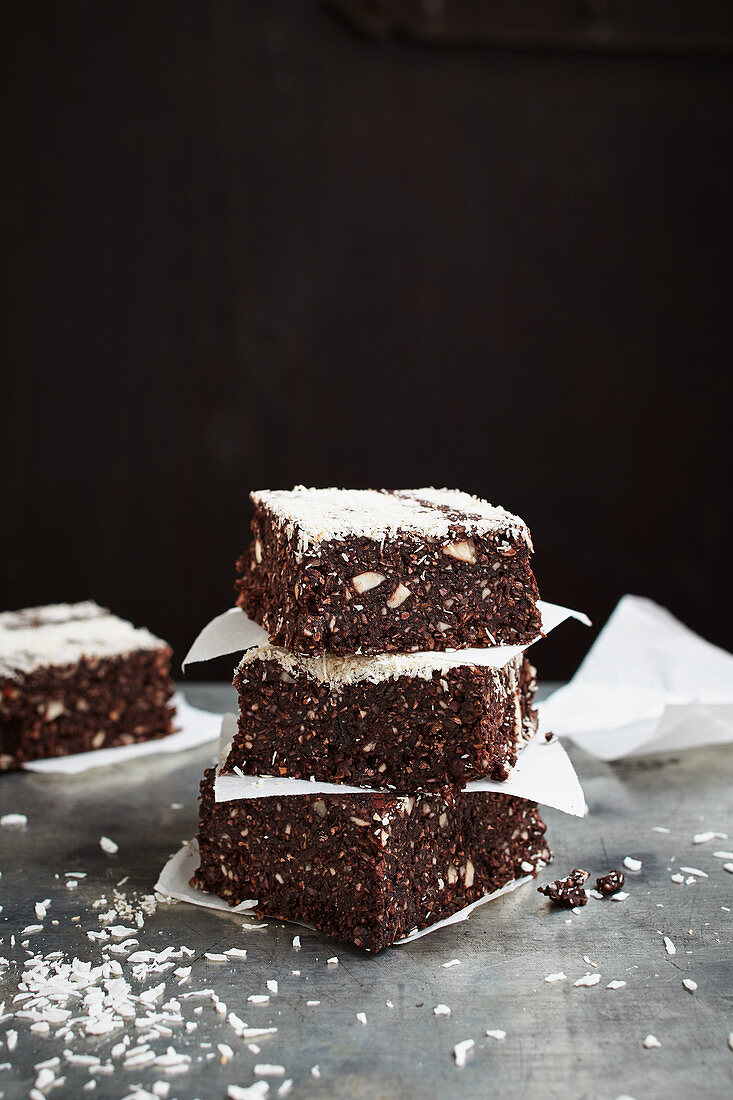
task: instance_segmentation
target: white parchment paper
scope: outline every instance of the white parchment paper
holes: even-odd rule
[[[622,598],[571,681],[539,705],[541,725],[558,735],[569,737],[590,754],[606,761],[629,755],[668,751],[733,741],[733,656],[695,634],[667,611],[649,599],[628,595]]]
[[[181,752],[219,738],[221,727],[221,715],[192,707],[179,692],[173,697],[176,708],[175,724],[179,727],[178,731],[160,739],[127,745],[112,747],[60,757],[51,757],[35,760],[24,764],[24,769],[51,774],[77,774],[94,768],[112,765],[141,756]]]
[[[268,633],[248,617],[242,609],[234,607],[214,618],[203,629],[194,642],[184,660],[183,667],[191,663],[204,661],[228,654],[243,651],[268,641]],[[534,641],[520,646],[501,645],[497,646],[415,654],[419,658],[438,667],[466,665],[474,665],[502,668],[511,660],[567,619],[573,618],[588,626],[591,620],[583,613],[543,601],[538,601],[537,606],[542,617],[543,634],[538,636]]]
[[[256,900],[245,901],[232,908],[223,899],[191,886],[190,880],[200,863],[198,842],[194,839],[184,843],[180,850],[172,856],[163,869],[155,886],[155,890],[164,897],[231,913],[245,913],[258,905]],[[444,927],[467,920],[476,908],[531,881],[533,877],[528,875],[510,883],[501,889],[481,898],[454,914],[425,928],[413,932],[403,939],[396,941],[392,946],[406,944]],[[294,927],[305,927],[313,931],[311,926],[298,924]]]
[[[502,782],[480,779],[469,782],[465,788],[467,792],[493,792],[528,799],[575,816],[584,817],[587,808],[581,786],[572,764],[562,744],[557,739],[549,743],[539,734],[519,753],[517,761],[508,778]],[[222,802],[251,798],[311,794],[384,794],[394,796],[397,792],[385,789],[294,779],[286,777],[264,777],[218,772],[215,781],[215,801]],[[225,760],[236,729],[236,718],[232,715],[225,715],[221,726],[220,759]]]

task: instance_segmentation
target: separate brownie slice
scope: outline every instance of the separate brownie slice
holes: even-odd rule
[[[271,643],[310,655],[428,651],[500,644],[524,644],[537,638],[541,631],[537,586],[529,563],[532,546],[529,530],[521,519],[480,499],[455,490],[424,489],[391,491],[295,488],[291,491],[262,491],[251,494],[255,512],[252,524],[253,540],[248,554],[238,559],[238,605],[269,632]]]
[[[459,786],[475,778],[505,779],[516,762],[518,752],[536,731],[536,712],[532,708],[537,672],[521,653],[501,669],[465,664],[450,667],[448,655],[433,653],[368,657],[304,657],[266,644],[246,653],[233,678],[240,700],[239,726],[224,765],[225,772],[237,768],[250,775],[269,775],[397,789],[403,792]]]
[[[173,731],[172,682],[169,672],[171,651],[167,644],[144,629],[138,629],[91,602],[40,607],[0,614],[0,770],[16,768],[28,761],[164,737]]]
[[[551,856],[544,840],[545,827],[533,802],[493,793],[459,794],[453,799],[437,795],[348,795],[268,797],[218,803],[214,802],[214,769],[207,770],[201,788],[199,843],[201,862],[191,884],[223,897],[232,907],[247,899],[257,899],[260,914],[312,925],[326,934],[376,952],[415,930],[432,924],[544,865]]]

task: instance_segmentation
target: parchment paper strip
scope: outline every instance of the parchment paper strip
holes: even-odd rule
[[[548,743],[539,733],[519,754],[518,759],[507,780],[500,782],[482,779],[471,781],[465,788],[467,792],[494,792],[528,799],[575,816],[584,816],[587,809],[581,786],[572,764],[562,744],[557,740]],[[215,801],[222,802],[250,798],[312,794],[340,795],[345,794],[377,794],[396,795],[394,790],[294,779],[286,777],[267,777],[218,773],[215,782]],[[225,715],[221,726],[220,758],[224,759],[228,753],[228,747],[236,730],[236,718],[232,715]]]

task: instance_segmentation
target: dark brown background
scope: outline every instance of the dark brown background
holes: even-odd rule
[[[711,639],[733,649],[730,619],[730,163],[733,78],[729,56],[677,40],[674,52],[558,51],[549,35],[539,51],[421,45],[398,35],[372,41],[311,1],[179,3],[18,4],[4,16],[2,222],[2,606],[92,597],[172,640],[179,658],[201,624],[230,603],[234,559],[246,544],[250,487],[460,485],[522,514],[534,531],[537,574],[545,597],[585,609],[600,623],[625,590],[653,596]],[[546,677],[570,675],[591,637],[579,627],[566,626],[536,654]]]

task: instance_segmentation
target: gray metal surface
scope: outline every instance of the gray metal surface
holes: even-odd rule
[[[301,930],[302,950],[293,950],[294,927],[272,922],[261,932],[242,929],[242,918],[181,904],[159,907],[138,936],[141,948],[187,945],[196,950],[190,982],[182,988],[167,980],[166,996],[211,987],[248,1025],[278,1027],[254,1055],[207,1000],[182,1002],[185,1018],[198,1021],[198,1029],[154,1044],[162,1053],[169,1042],[194,1058],[188,1073],[170,1077],[169,1100],[225,1098],[228,1084],[250,1085],[255,1062],[283,1064],[295,1098],[595,1097],[724,1097],[733,1094],[731,919],[733,877],[711,853],[733,841],[693,845],[692,836],[707,829],[732,834],[733,747],[726,747],[607,765],[572,752],[592,813],[583,821],[546,811],[555,877],[579,866],[601,874],[631,855],[644,861],[638,874],[627,873],[627,901],[591,901],[578,915],[550,906],[531,886],[478,910],[469,922],[373,957]],[[196,784],[214,749],[206,747],[175,758],[153,757],[71,778],[18,774],[0,776],[0,811],[28,814],[26,831],[0,829],[0,956],[22,961],[26,951],[9,937],[35,921],[34,902],[53,898],[43,933],[32,938],[32,947],[97,960],[101,950],[83,932],[100,925],[91,903],[127,874],[126,892],[149,894],[164,862],[196,829]],[[0,1071],[0,1091],[7,1100],[29,1096],[35,1063],[61,1053],[57,1041],[28,1033],[28,1023],[0,1023],[0,1064],[11,1061],[13,1067]],[[123,1098],[138,1084],[148,1088],[165,1073],[147,1068],[98,1075],[94,1092],[83,1092],[89,1071],[67,1066],[65,1085],[48,1093],[53,1097]],[[185,690],[192,703],[221,711],[230,706],[230,689],[200,685]],[[210,964],[202,953],[246,946],[247,962]],[[119,1033],[74,1045],[106,1058]],[[691,884],[675,885],[669,875],[682,864],[708,873]],[[267,979],[277,979],[280,991],[265,1006],[248,1004],[248,995],[264,992]],[[476,1040],[464,1069],[456,1068],[451,1049],[464,1039]],[[0,980],[0,1002],[17,989],[17,965]],[[573,981],[595,969],[583,956],[596,963],[602,981],[593,987],[575,987]],[[219,1041],[235,1049],[233,1060],[205,1059]],[[117,856],[104,855],[97,842],[104,833],[120,844]],[[87,871],[75,892],[65,889],[64,871]],[[2,1039],[9,1026],[20,1031],[17,1049],[10,1055]],[[641,1041],[652,1032],[662,1048],[645,1050]],[[434,1016],[438,1002],[451,1006],[450,1017]],[[547,984],[544,976],[562,971],[568,980]],[[486,1029],[503,1029],[505,1041],[485,1037]],[[666,954],[662,933],[676,944],[676,955]],[[681,983],[688,976],[699,984],[693,995]],[[626,981],[624,989],[607,989],[610,980]],[[270,1097],[276,1097],[279,1081],[271,1078]],[[446,970],[442,964],[456,957],[461,963]]]

